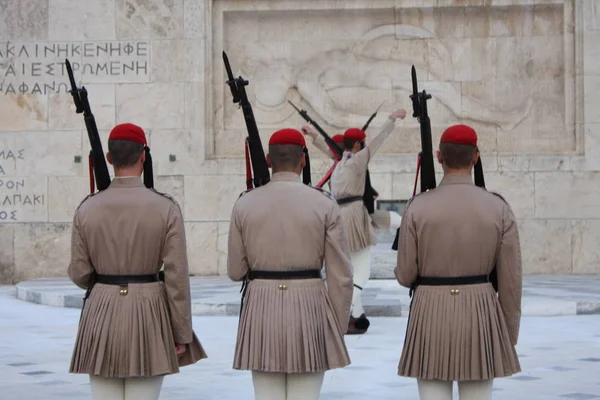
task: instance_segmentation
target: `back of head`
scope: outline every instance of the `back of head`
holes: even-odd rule
[[[470,170],[477,160],[478,154],[477,140],[478,140],[476,132],[471,128],[465,125],[455,125],[446,129],[442,135],[440,141],[438,158],[444,167],[445,172]]]
[[[108,143],[108,153],[107,157],[109,161],[115,168],[115,175],[118,175],[118,171],[126,170],[137,175],[141,175],[144,167],[145,157],[142,156],[147,148],[147,143],[146,136],[141,127],[128,123],[115,126],[110,133]]]
[[[344,145],[345,151],[350,151],[354,150],[357,143],[361,143],[361,148],[364,147],[364,142],[366,138],[365,132],[360,129],[356,128],[350,128],[345,131],[343,138]]]
[[[283,129],[274,133],[269,140],[269,146],[268,159],[274,173],[283,172],[292,172],[300,174],[304,165],[304,149],[306,145],[304,137],[300,132],[294,129]]]

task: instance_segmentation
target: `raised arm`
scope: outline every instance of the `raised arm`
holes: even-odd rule
[[[76,210],[73,220],[71,239],[71,259],[68,268],[68,275],[74,284],[83,289],[88,289],[92,284],[93,275],[95,271],[90,261],[90,256],[87,244],[83,236],[79,218],[79,212]]]
[[[249,270],[249,266],[245,248],[243,241],[241,225],[239,219],[238,209],[234,206],[231,217],[228,241],[227,270],[229,278],[233,281],[241,281],[245,276]]]
[[[509,332],[510,337],[513,345],[517,344],[519,332],[521,315],[522,281],[522,271],[520,242],[516,220],[510,207],[507,203],[504,214],[503,231],[499,254],[496,266],[498,278],[498,298],[502,308]]]
[[[329,158],[335,161],[336,159],[332,151],[329,147],[325,141],[325,139],[309,126],[307,125],[303,126],[301,130],[304,135],[312,138],[312,142],[315,147],[323,153]]]
[[[167,232],[162,253],[162,259],[164,267],[165,283],[166,294],[171,317],[172,330],[175,343],[180,344],[187,344],[193,341],[189,271],[187,255],[186,238],[183,218],[179,206],[174,202],[170,208],[167,221]]]
[[[395,121],[399,118],[404,119],[406,115],[406,110],[400,109],[390,114],[390,115],[377,136],[367,145],[353,156],[356,163],[362,167],[366,168],[371,159],[376,153],[394,129],[395,127]]]
[[[339,207],[336,203],[332,202],[332,206],[326,228],[324,256],[324,263],[326,271],[327,288],[338,323],[342,334],[346,333],[350,312],[352,299],[353,287],[352,266],[350,261],[347,241],[343,229],[341,218],[341,213]]]
[[[403,286],[409,288],[415,281],[418,275],[418,255],[417,236],[413,216],[409,208],[410,201],[406,206],[404,214],[401,220],[399,231],[397,258],[397,265],[394,270],[397,281]]]

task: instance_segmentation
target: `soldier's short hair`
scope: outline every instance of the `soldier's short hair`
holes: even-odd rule
[[[133,166],[139,159],[145,147],[140,144],[135,142],[123,140],[108,140],[108,151],[110,154],[112,159],[112,163],[115,168],[123,168]]]
[[[303,147],[296,145],[269,145],[269,156],[273,172],[282,171],[290,171],[299,167],[301,163],[301,159],[303,152]]]
[[[344,137],[343,140],[343,142],[345,150],[349,151],[353,149],[354,145],[359,141],[347,138],[348,137]]]
[[[470,167],[474,156],[479,149],[475,146],[465,144],[445,143],[440,143],[439,148],[444,163],[451,169],[461,169]]]

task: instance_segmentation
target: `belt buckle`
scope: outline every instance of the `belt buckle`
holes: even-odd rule
[[[126,284],[121,284],[120,287],[120,293],[122,296],[126,296],[128,293],[128,285]]]

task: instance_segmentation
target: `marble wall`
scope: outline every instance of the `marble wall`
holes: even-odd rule
[[[428,104],[435,143],[447,125],[462,122],[473,125],[479,133],[488,188],[502,193],[512,205],[519,220],[526,273],[600,273],[600,61],[600,0],[357,0],[353,1],[279,0],[0,0],[0,284],[45,276],[65,276],[69,255],[70,222],[75,208],[89,190],[86,161],[89,145],[82,116],[75,114],[63,61],[70,59],[78,82],[86,86],[105,148],[108,132],[114,124],[133,121],[146,129],[154,158],[157,189],[171,193],[182,206],[186,222],[191,270],[194,274],[224,274],[229,214],[235,200],[244,187],[243,141],[246,131],[241,110],[234,105],[225,78],[221,52],[226,50],[235,73],[251,81],[248,90],[264,143],[276,128],[305,124],[286,101],[300,105],[332,135],[352,126],[361,126],[383,101],[380,113],[367,132],[374,136],[388,114],[399,106],[410,110],[410,66],[416,65],[420,85],[434,96]],[[410,117],[397,128],[370,166],[373,182],[384,200],[410,198],[420,141],[417,121]],[[313,176],[320,178],[330,163],[312,147]]]

